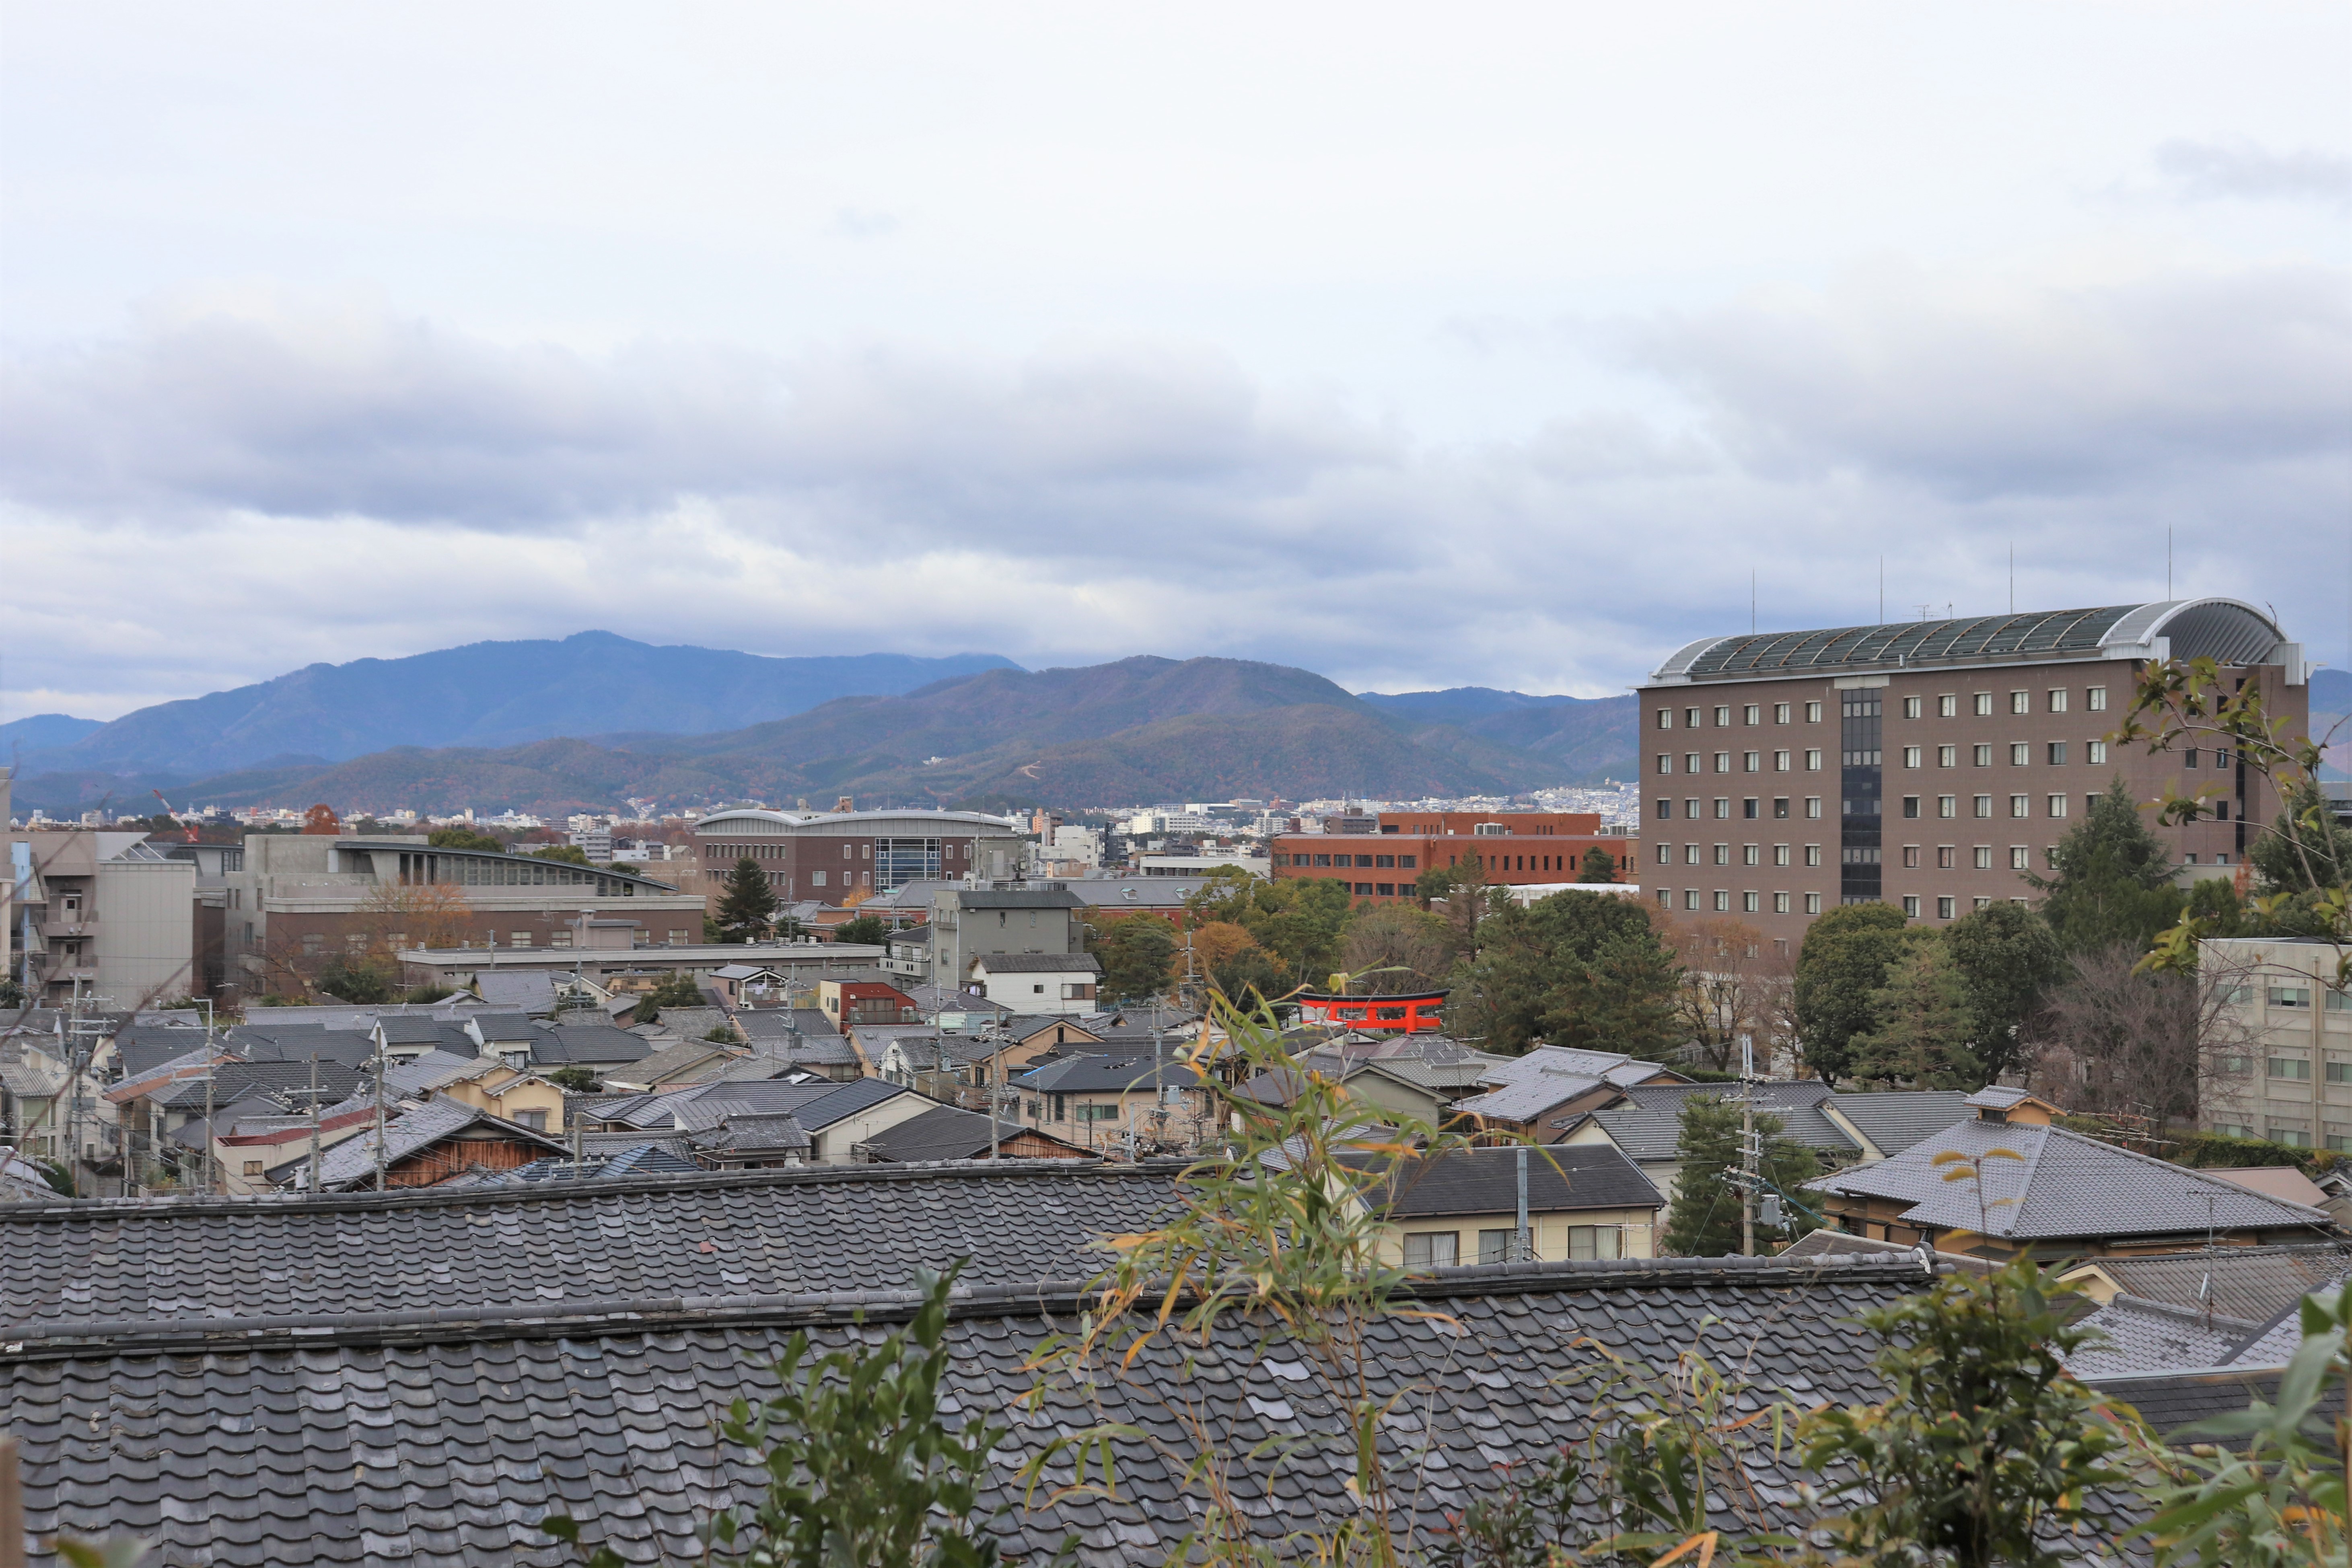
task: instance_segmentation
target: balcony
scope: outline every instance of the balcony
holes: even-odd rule
[[[40,930],[46,939],[95,938],[100,932],[100,923],[93,917],[72,920],[47,920],[40,923]]]

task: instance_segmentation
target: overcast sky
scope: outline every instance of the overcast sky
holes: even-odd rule
[[[100,717],[323,662],[585,629],[766,653],[996,651],[1031,665],[1214,653],[1299,663],[1362,690],[1479,684],[1602,695],[1698,634],[1764,627],[1856,623],[1888,617],[2001,609],[2050,608],[2161,598],[2169,526],[2178,589],[2267,601],[2320,660],[2352,665],[2352,8],[2340,3],[1178,6],[9,4],[0,59],[0,719],[51,709]]]

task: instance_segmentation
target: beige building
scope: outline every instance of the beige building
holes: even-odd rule
[[[2341,949],[2324,940],[2301,938],[2210,939],[2200,946],[2200,972],[2228,989],[2212,1010],[2200,1071],[2200,1124],[2207,1130],[2305,1147],[2352,1152],[2352,995],[2335,984]]]
[[[83,830],[6,830],[5,874],[0,876],[0,907],[7,935],[0,948],[9,973],[37,999],[58,1005],[78,994],[97,998],[97,1006],[128,1010],[198,989],[194,975],[197,866],[167,857],[142,833]]]
[[[1632,1163],[1612,1147],[1580,1148],[1556,1145],[1532,1148],[1481,1148],[1453,1151],[1434,1160],[1402,1164],[1374,1194],[1388,1221],[1380,1244],[1384,1262],[1415,1270],[1458,1264],[1654,1258],[1663,1197]],[[1512,1256],[1517,1226],[1520,1164],[1524,1155],[1529,1257]]]

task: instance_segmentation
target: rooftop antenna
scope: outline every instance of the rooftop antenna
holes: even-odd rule
[[[2012,540],[2009,546],[2009,612],[2014,615],[2015,606],[2014,544]]]
[[[1757,606],[1758,602],[1757,583],[1757,571],[1751,567],[1751,636],[1755,633],[1758,628]]]
[[[1878,620],[1883,624],[1885,620],[1885,558],[1882,553],[1879,561],[1879,606]]]
[[[2168,524],[2167,534],[2167,583],[2166,597],[2168,601],[2173,597],[2173,527]]]

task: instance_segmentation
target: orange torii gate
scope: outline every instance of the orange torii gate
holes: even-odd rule
[[[1443,1026],[1439,1013],[1449,992],[1444,988],[1416,993],[1361,997],[1301,992],[1295,997],[1302,1022],[1317,1022],[1368,1032],[1413,1032],[1439,1030]]]

